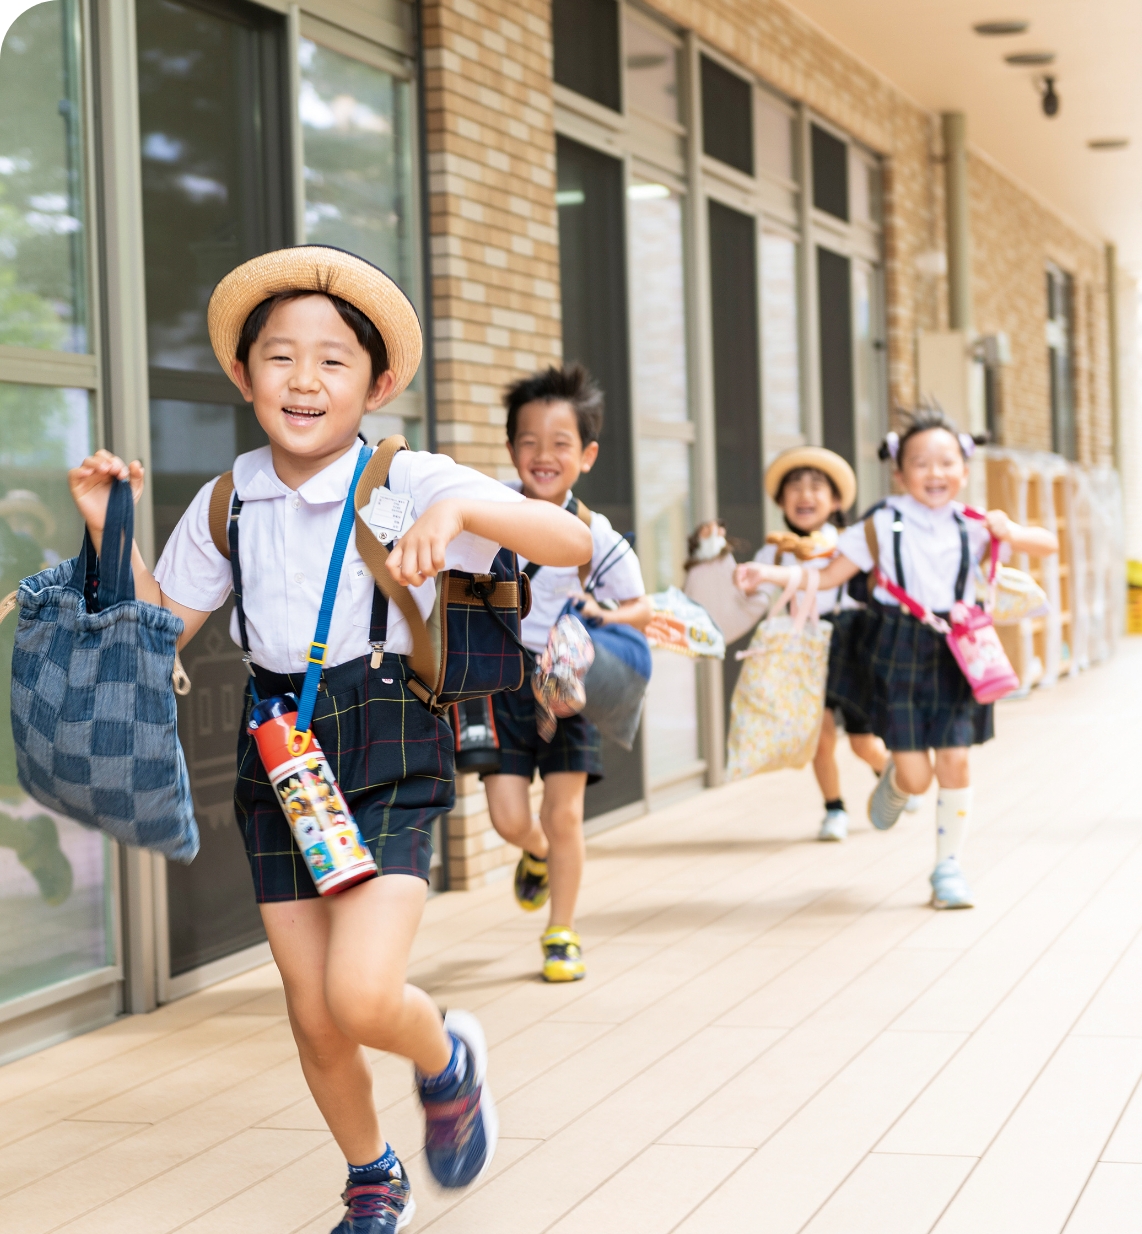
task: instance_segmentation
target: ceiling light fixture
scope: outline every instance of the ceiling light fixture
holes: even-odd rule
[[[1058,114],[1061,103],[1060,99],[1055,89],[1055,80],[1053,76],[1046,75],[1036,80],[1036,85],[1040,93],[1042,110],[1047,118],[1053,118]]]
[[[1004,57],[1006,63],[1015,67],[1043,67],[1053,64],[1056,58],[1056,53],[1044,51],[1024,52],[1010,54]]]
[[[1029,28],[1030,22],[1022,20],[1001,20],[977,23],[973,27],[974,32],[982,36],[1010,36],[1025,33]]]
[[[1109,137],[1088,140],[1087,145],[1091,150],[1102,151],[1110,151],[1124,149],[1130,145],[1130,139],[1126,137]]]

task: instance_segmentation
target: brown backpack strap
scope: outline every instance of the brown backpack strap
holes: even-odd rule
[[[592,513],[579,498],[571,498],[576,508],[572,511],[589,529],[592,521]],[[591,559],[579,566],[578,571],[581,588],[585,586],[591,570]]]
[[[879,542],[874,523],[874,517],[871,513],[864,519],[864,526],[866,541],[873,560],[873,566],[874,572],[879,571]]]
[[[13,611],[17,609],[18,605],[18,590],[14,590],[0,601],[0,623]]]
[[[230,560],[228,525],[232,497],[234,490],[233,476],[230,470],[217,477],[211,494],[208,513],[208,524],[213,544],[225,559]]]
[[[356,516],[355,538],[358,551],[384,595],[395,604],[408,623],[413,643],[413,650],[410,660],[414,673],[425,683],[435,683],[437,676],[437,665],[428,628],[408,588],[396,583],[386,566],[390,550],[381,543],[364,521],[360,512],[367,504],[374,490],[385,485],[393,458],[397,453],[410,448],[404,436],[395,435],[386,439],[377,447],[359,479],[354,497]]]

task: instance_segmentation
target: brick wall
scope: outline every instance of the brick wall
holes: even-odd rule
[[[426,0],[424,7],[426,115],[439,449],[492,474],[509,475],[499,394],[506,381],[559,358],[561,350],[549,0]]]
[[[1045,334],[1047,317],[1046,264],[1049,259],[1074,277],[1075,393],[1079,461],[1098,464],[1112,463],[1113,439],[1109,385],[1106,290],[1102,247],[1069,226],[1035,198],[1015,185],[987,160],[977,155],[970,158],[969,175],[973,256],[973,295],[976,327],[982,332],[1004,331],[1010,338],[1013,364],[1002,374],[1006,445],[1045,450],[1051,449],[1049,370]]]

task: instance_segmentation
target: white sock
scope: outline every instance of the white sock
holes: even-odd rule
[[[970,816],[972,797],[972,788],[950,789],[940,787],[938,794],[936,811],[937,833],[937,864],[949,857],[961,860]]]

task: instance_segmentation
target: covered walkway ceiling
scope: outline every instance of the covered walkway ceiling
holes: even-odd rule
[[[1117,243],[1121,264],[1142,275],[1142,0],[955,0],[785,0],[794,8],[928,109],[966,112],[970,142],[1097,239]],[[973,31],[977,23],[1016,19],[1029,22],[1025,34],[983,37]],[[1044,115],[1035,78],[1052,73],[1061,105],[1054,119]],[[1024,52],[1055,52],[1054,64],[1047,68],[1010,67],[1004,57]],[[1126,149],[1091,150],[1089,140],[1129,138]]]

